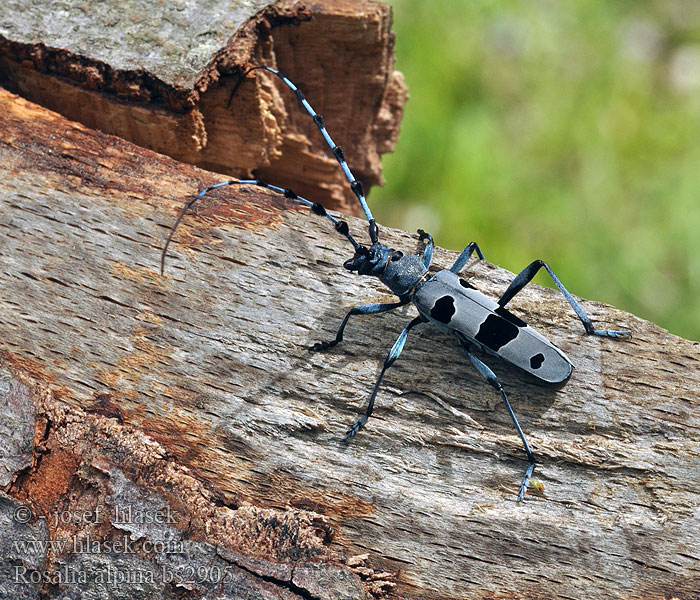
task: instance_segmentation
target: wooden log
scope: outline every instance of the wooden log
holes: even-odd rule
[[[231,96],[245,69],[257,63],[279,68],[297,83],[325,119],[334,136],[344,141],[344,149],[357,175],[367,188],[382,183],[380,155],[394,148],[406,94],[401,74],[395,71],[390,6],[375,1],[331,0],[322,3],[258,0],[242,2],[223,0],[197,4],[138,2],[105,1],[93,10],[76,3],[55,2],[27,3],[20,0],[8,0],[0,5],[0,83],[25,97],[74,120],[183,161],[237,177],[271,178],[331,207],[356,214],[356,203],[326,146],[288,90],[282,90],[265,75],[257,74],[244,81],[242,93]]]
[[[351,443],[342,443],[344,431],[361,413],[389,346],[415,311],[410,308],[351,321],[342,345],[324,354],[308,353],[310,343],[331,338],[347,309],[362,303],[391,301],[378,281],[355,277],[341,268],[351,248],[325,221],[259,190],[220,189],[181,223],[162,277],[158,274],[160,249],[178,210],[201,186],[217,182],[217,176],[81,126],[4,92],[0,114],[0,351],[0,407],[15,423],[1,431],[14,459],[7,459],[0,508],[15,528],[5,535],[54,539],[134,540],[140,552],[52,552],[4,558],[53,573],[68,564],[75,572],[174,573],[211,564],[232,573],[221,597],[341,598],[376,596],[430,598],[695,598],[700,585],[698,538],[700,443],[700,346],[596,301],[583,304],[598,325],[633,330],[632,340],[618,341],[587,336],[558,291],[531,284],[511,302],[514,310],[564,350],[576,365],[571,379],[560,392],[537,386],[513,368],[485,356],[505,387],[537,458],[536,477],[546,488],[517,504],[515,494],[526,464],[520,443],[496,394],[470,366],[453,339],[426,325],[412,332],[402,357],[386,375],[373,417]],[[473,263],[464,272],[476,286],[496,298],[514,275],[487,262]],[[151,583],[122,583],[119,589],[173,598],[179,588],[161,578]],[[115,518],[116,508],[132,506],[147,514],[177,514],[175,524]],[[381,241],[410,252],[420,249],[415,235],[381,228]],[[194,541],[192,556],[142,548],[146,541]],[[60,582],[38,588],[62,597],[97,589],[95,582],[72,586]],[[48,519],[18,522],[17,511],[25,506]],[[434,265],[449,265],[456,254],[437,248]],[[365,242],[365,222],[350,218],[351,231]],[[210,585],[194,580],[190,594],[200,597]],[[80,518],[54,524],[52,518],[63,511]],[[110,518],[90,522],[99,505]]]

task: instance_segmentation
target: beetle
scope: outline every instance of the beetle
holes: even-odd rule
[[[528,463],[517,497],[521,502],[529,483],[541,492],[543,484],[530,480],[535,466],[535,458],[501,383],[491,369],[475,354],[475,350],[498,357],[531,375],[540,383],[561,386],[567,382],[575,368],[566,354],[535,329],[506,309],[506,305],[544,268],[581,321],[587,334],[613,338],[629,337],[632,332],[594,328],[591,320],[578,302],[568,291],[546,262],[535,260],[519,273],[497,301],[479,291],[459,274],[474,253],[483,261],[484,255],[476,242],[469,243],[449,268],[434,273],[430,271],[434,245],[432,235],[418,229],[419,240],[426,242],[421,254],[407,254],[379,243],[379,229],[367,203],[361,183],[352,174],[341,148],[334,143],[325,126],[323,117],[312,108],[299,88],[281,72],[268,66],[258,65],[244,71],[232,94],[251,71],[264,70],[279,78],[294,94],[315,123],[341,168],[368,221],[369,247],[358,243],[351,234],[347,223],[334,217],[319,203],[305,199],[289,189],[270,184],[258,179],[233,179],[207,187],[184,205],[171,228],[161,254],[161,275],[163,271],[167,250],[177,227],[188,210],[205,195],[215,189],[231,185],[247,185],[265,188],[311,209],[314,214],[328,219],[337,231],[353,245],[354,256],[344,262],[344,268],[359,275],[376,277],[398,297],[398,302],[380,304],[372,303],[354,307],[345,316],[333,340],[316,343],[309,350],[324,351],[343,341],[344,330],[352,316],[385,313],[413,302],[419,314],[405,326],[389,351],[372,391],[365,413],[347,430],[344,440],[348,441],[363,427],[373,412],[376,395],[385,373],[401,354],[410,331],[419,324],[428,322],[457,337],[467,356],[478,372],[501,397],[511,420],[522,442]]]

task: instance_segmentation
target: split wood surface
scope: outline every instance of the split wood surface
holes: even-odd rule
[[[89,129],[5,92],[0,95],[0,401],[3,440],[0,551],[11,564],[56,571],[64,564],[96,574],[121,564],[124,572],[182,573],[184,566],[218,565],[232,576],[218,588],[221,597],[290,598],[414,597],[427,598],[695,598],[700,587],[700,483],[700,347],[633,316],[591,301],[583,304],[598,326],[634,331],[632,339],[620,341],[589,337],[557,291],[530,285],[511,302],[512,309],[565,351],[576,367],[570,381],[560,392],[538,386],[511,367],[485,356],[505,387],[537,458],[535,476],[546,488],[517,504],[515,494],[526,463],[522,447],[496,394],[471,367],[454,339],[425,324],[411,333],[403,354],[386,376],[370,422],[348,445],[341,441],[346,428],[362,413],[385,354],[414,309],[351,320],[344,343],[327,353],[309,353],[308,345],[332,338],[346,310],[361,303],[392,301],[380,282],[348,274],[341,267],[351,248],[325,221],[260,190],[220,189],[183,221],[171,248],[163,277],[158,272],[161,246],[180,207],[200,188],[223,178]],[[75,540],[88,532],[98,541],[130,536],[139,553],[18,553],[10,539]],[[486,262],[473,262],[463,273],[482,291],[497,298],[514,275]],[[60,597],[98,597],[97,583],[59,583],[26,589]],[[177,515],[176,522],[161,524],[114,518],[114,509],[127,506]],[[132,597],[173,597],[182,589],[161,579],[149,586],[132,584]],[[411,253],[420,249],[416,235],[381,228],[381,241]],[[143,548],[146,541],[189,541],[196,549],[188,556]],[[92,511],[105,506],[109,519],[53,522],[55,511]],[[449,266],[456,254],[437,249],[434,265]],[[352,234],[365,240],[366,222],[349,218]],[[17,520],[23,505],[48,519]],[[206,594],[208,583],[188,583],[193,598]],[[3,571],[3,593],[17,593]]]
[[[234,177],[256,176],[290,188],[332,208],[358,214],[355,200],[329,151],[290,92],[272,84],[274,77],[258,73],[242,78],[245,69],[261,63],[281,70],[301,88],[342,146],[356,174],[367,188],[382,183],[380,154],[393,150],[407,94],[401,74],[394,70],[393,39],[390,5],[367,0],[328,0],[312,3],[288,0],[208,0],[204,2],[168,2],[105,0],[92,7],[80,2],[5,0],[0,4],[0,85],[74,120],[183,161]]]

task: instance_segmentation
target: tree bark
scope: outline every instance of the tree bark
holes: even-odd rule
[[[336,209],[357,214],[356,203],[324,142],[289,90],[272,83],[269,76],[258,73],[245,78],[239,93],[232,95],[245,70],[256,63],[279,68],[303,90],[316,110],[325,116],[331,134],[340,139],[357,175],[367,188],[382,183],[380,154],[393,150],[406,97],[402,76],[394,68],[390,6],[366,0],[331,0],[321,3],[216,0],[191,6],[185,3],[121,2],[107,0],[92,9],[83,4],[54,1],[28,4],[22,0],[6,0],[0,7],[0,83],[27,98],[86,125],[184,161],[233,176],[269,178]]]
[[[512,301],[513,310],[564,350],[576,366],[569,383],[559,391],[540,387],[506,364],[484,356],[502,381],[538,461],[534,475],[545,487],[516,503],[516,492],[526,464],[522,446],[497,395],[473,369],[453,339],[426,325],[411,332],[404,353],[385,377],[369,424],[348,444],[341,442],[345,430],[362,413],[386,352],[414,311],[410,306],[384,315],[351,319],[343,344],[326,353],[309,353],[311,343],[332,338],[348,308],[362,303],[393,301],[377,280],[354,276],[341,268],[352,249],[324,220],[262,190],[222,188],[184,219],[171,246],[164,276],[158,274],[161,247],[179,209],[198,189],[222,178],[67,120],[5,92],[0,97],[0,327],[3,464],[2,591],[10,597],[77,597],[102,593],[96,578],[121,573],[124,581],[110,588],[132,598],[220,592],[220,597],[291,598],[491,598],[495,597],[696,598],[700,583],[698,539],[700,443],[700,349],[698,343],[680,339],[641,319],[595,302],[582,302],[598,326],[633,330],[633,338],[619,341],[583,335],[581,324],[557,291],[531,284]],[[497,298],[514,275],[487,262],[472,262],[463,273],[476,287]],[[58,577],[18,587],[14,580],[18,566],[28,571],[85,575],[89,581],[71,584]],[[407,252],[419,251],[417,236],[381,228],[381,241]],[[45,551],[12,545],[14,539],[65,541],[79,546]],[[366,221],[347,220],[356,239],[366,242]],[[456,254],[437,248],[434,265],[449,266]],[[79,552],[87,535],[98,542],[91,552]],[[127,545],[110,552],[104,541]]]

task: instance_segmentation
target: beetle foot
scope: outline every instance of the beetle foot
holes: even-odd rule
[[[605,337],[609,337],[617,339],[624,337],[631,337],[631,331],[606,330],[594,330],[591,332],[595,335]]]
[[[349,428],[343,440],[344,442],[348,442],[350,438],[356,435],[356,434],[362,427],[366,421],[368,417],[364,416],[358,420],[353,426]]]
[[[314,352],[323,351],[333,347],[338,343],[338,340],[332,340],[334,341],[318,342],[308,347],[309,352]]]

